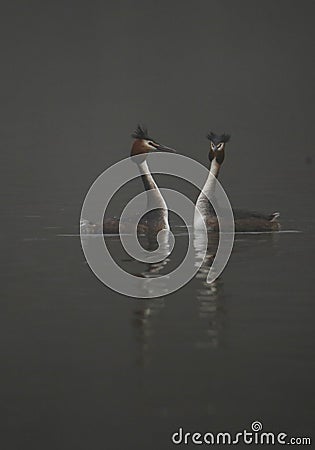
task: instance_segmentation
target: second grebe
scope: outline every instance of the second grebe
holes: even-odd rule
[[[210,148],[209,152],[210,168],[208,177],[202,191],[197,199],[196,206],[199,210],[203,219],[205,222],[209,231],[218,231],[218,222],[213,208],[205,194],[211,198],[214,194],[216,181],[225,157],[225,144],[229,141],[230,136],[226,134],[218,135],[212,132],[206,136],[210,141]],[[277,219],[280,215],[278,212],[268,215],[255,212],[239,210],[233,210],[235,225],[235,231],[240,232],[275,231],[280,229],[280,225]],[[195,214],[194,221],[194,229],[200,228],[200,215]]]
[[[137,156],[134,161],[137,165],[146,191],[150,191],[147,204],[148,209],[154,208],[141,219],[138,225],[138,232],[143,233],[152,232],[156,233],[164,229],[169,230],[168,213],[168,209],[163,197],[149,169],[146,159],[148,153],[152,151],[175,152],[175,150],[160,144],[150,137],[146,127],[138,125],[132,136],[134,140],[131,151],[131,157]],[[118,234],[120,218],[106,218],[103,223],[103,233],[108,234]],[[133,225],[132,218],[120,225],[122,232],[129,232]]]

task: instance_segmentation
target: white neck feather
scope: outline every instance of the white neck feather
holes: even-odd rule
[[[158,211],[154,211],[147,217],[152,217],[153,220],[161,220],[165,222],[165,228],[169,230],[168,217],[168,209],[165,201],[151,173],[146,161],[144,161],[138,164],[139,171],[142,177],[143,183],[145,188],[147,192],[150,191],[150,192],[147,196],[147,209],[158,209]]]
[[[194,228],[196,229],[201,228],[201,223],[202,219],[205,220],[210,217],[214,215],[213,208],[208,199],[208,198],[212,199],[215,191],[216,181],[219,174],[220,169],[220,165],[214,158],[211,163],[208,177],[202,190],[198,197],[196,202],[196,206],[201,214],[202,218],[195,212],[194,221]]]

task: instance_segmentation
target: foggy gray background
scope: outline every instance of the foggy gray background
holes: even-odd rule
[[[277,210],[287,215],[286,207],[277,193],[278,186],[292,198],[296,214],[312,205],[300,197],[314,187],[312,165],[306,177],[299,172],[313,156],[314,50],[313,1],[216,1],[190,2],[119,1],[111,2],[7,2],[2,8],[2,53],[1,76],[3,89],[1,128],[4,178],[10,186],[9,195],[10,204],[23,199],[33,203],[46,201],[53,215],[54,200],[61,199],[79,208],[86,191],[97,175],[112,163],[129,155],[132,130],[139,121],[146,123],[153,137],[206,164],[208,144],[204,136],[210,129],[218,132],[225,131],[232,134],[221,179],[234,205]],[[261,189],[255,192],[255,186],[263,184],[272,195],[267,199]]]

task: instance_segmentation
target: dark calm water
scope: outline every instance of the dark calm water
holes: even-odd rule
[[[314,283],[313,264],[315,245],[314,219],[308,220],[308,212],[298,220],[289,214],[290,204],[284,205],[283,230],[296,230],[300,232],[268,234],[237,234],[230,262],[218,280],[211,285],[205,283],[207,265],[182,290],[163,298],[148,300],[129,299],[109,290],[91,272],[83,256],[74,218],[79,211],[69,204],[55,203],[54,218],[50,206],[24,201],[11,211],[11,223],[15,223],[13,237],[2,242],[10,251],[1,268],[5,282],[4,305],[1,330],[2,362],[1,375],[2,405],[6,411],[3,435],[8,448],[56,449],[117,448],[159,449],[172,448],[170,437],[180,426],[189,431],[238,431],[249,427],[252,421],[261,420],[266,430],[281,431],[293,436],[307,436],[312,434],[314,421],[314,312]],[[111,238],[111,250],[132,271],[150,273],[150,265],[126,261],[122,256],[118,239]],[[176,252],[169,259],[169,265],[177,264]],[[23,231],[19,231],[18,216],[24,221]],[[186,236],[178,236],[178,243],[184,245]]]

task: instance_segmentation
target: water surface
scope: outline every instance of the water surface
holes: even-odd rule
[[[91,272],[83,256],[75,222],[62,223],[71,207],[61,204],[53,225],[41,212],[41,208],[20,208],[26,228],[10,242],[11,255],[1,267],[7,282],[2,330],[5,364],[2,370],[3,402],[7,410],[8,421],[6,428],[14,449],[28,442],[36,443],[32,448],[97,448],[111,441],[111,448],[147,448],[152,439],[151,448],[171,448],[170,435],[180,427],[192,431],[237,431],[249,426],[253,420],[261,420],[267,429],[283,431],[293,435],[311,435],[314,409],[313,383],[314,375],[314,287],[313,278],[314,230],[309,221],[290,222],[290,228],[301,231],[264,234],[237,234],[231,259],[223,274],[210,286],[205,280],[213,254],[210,247],[205,263],[195,278],[180,290],[163,298],[147,300],[128,299],[106,288]],[[123,255],[117,238],[111,238],[111,250],[121,265],[134,272],[146,276],[163,271],[163,267],[134,262]],[[168,258],[169,267],[176,266],[181,257],[177,251]],[[176,242],[181,249],[186,242],[185,234],[180,232]]]

